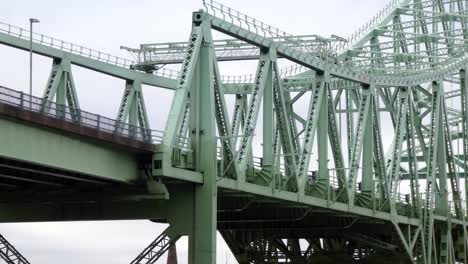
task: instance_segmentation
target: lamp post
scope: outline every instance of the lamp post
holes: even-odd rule
[[[29,75],[30,83],[29,87],[30,103],[30,108],[32,108],[32,63],[33,55],[32,51],[33,35],[33,25],[34,23],[38,23],[40,22],[38,19],[34,18],[30,18],[30,48],[30,77]]]

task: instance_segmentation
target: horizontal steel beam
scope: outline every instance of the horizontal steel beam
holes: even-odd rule
[[[118,78],[126,80],[138,80],[147,85],[170,89],[175,89],[177,80],[169,78],[145,73],[130,69],[82,56],[56,48],[51,47],[33,42],[32,48],[34,53],[56,59],[68,59],[72,64]],[[29,50],[30,44],[28,40],[3,33],[0,32],[0,44],[2,44],[27,51]]]
[[[183,62],[187,49],[188,42],[171,42],[169,43],[161,43],[141,44],[139,49],[124,47],[121,48],[128,51],[138,62],[137,66],[143,66],[163,64],[178,64]],[[260,49],[256,46],[246,42],[236,39],[213,40],[213,46],[215,50],[217,61],[224,61],[253,60],[260,58]],[[340,41],[336,37],[326,38],[316,35],[298,35],[287,38],[294,41],[293,47],[302,50],[307,54],[312,49],[317,51],[329,49],[333,44]],[[270,38],[274,41],[281,44],[289,44],[282,38]]]
[[[99,180],[111,180],[125,182],[133,182],[140,179],[139,167],[138,165],[137,154],[129,150],[124,150],[117,146],[113,146],[108,144],[96,144],[96,140],[88,139],[50,128],[34,125],[24,123],[20,121],[14,121],[0,117],[0,143],[3,147],[0,150],[0,156],[31,163],[83,174],[95,177]]]

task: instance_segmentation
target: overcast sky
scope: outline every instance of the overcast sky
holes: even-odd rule
[[[64,40],[121,56],[128,56],[118,48],[122,45],[135,47],[141,43],[180,41],[186,41],[190,32],[192,12],[202,7],[201,1],[175,0],[100,0],[61,1],[55,0],[28,1],[24,0],[8,1],[4,0],[0,9],[0,22],[27,28],[29,17],[35,17],[41,20],[40,24],[35,25],[35,31]],[[163,230],[165,226],[143,221],[121,222],[104,222],[41,223],[37,224],[1,224],[0,231],[34,264],[65,263],[69,264],[88,263],[111,263],[122,264],[127,263]],[[224,4],[292,34],[319,34],[325,36],[335,34],[346,37],[365,22],[386,4],[386,0],[292,0],[284,1],[262,0],[224,0]],[[115,118],[124,86],[123,81],[75,67],[73,72],[82,109]],[[23,91],[28,91],[28,53],[0,45],[0,85]],[[172,92],[154,87],[144,87],[146,103],[152,129],[163,129],[167,114]],[[42,95],[51,65],[51,59],[34,56],[34,95]],[[240,63],[234,66],[225,67],[225,74],[251,74],[256,65],[249,63]],[[218,263],[236,263],[223,241],[219,236],[218,249]],[[180,263],[186,263],[186,241],[182,240],[178,247]]]

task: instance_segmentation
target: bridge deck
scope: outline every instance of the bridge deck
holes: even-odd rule
[[[35,97],[31,97],[25,93],[0,86],[0,129],[4,135],[0,152],[0,190],[11,194],[19,191],[24,192],[32,191],[39,193],[68,190],[91,191],[100,191],[104,188],[117,189],[125,192],[134,189],[139,178],[138,167],[140,156],[151,156],[155,147],[153,140],[157,140],[157,132],[123,123],[98,115],[61,105]]]
[[[134,126],[95,114],[46,101],[38,97],[32,97],[24,93],[0,86],[0,115],[5,117],[55,129],[81,136],[97,140],[101,144],[104,142],[130,149],[136,152],[149,153],[154,151],[154,146],[152,141],[154,132],[148,129]]]

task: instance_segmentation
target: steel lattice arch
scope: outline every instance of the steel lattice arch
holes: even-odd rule
[[[49,141],[47,156],[36,155],[45,145],[34,143],[25,147],[32,151],[23,151],[21,146],[0,150],[1,222],[131,219],[146,219],[170,225],[131,264],[154,263],[168,250],[174,262],[176,240],[188,235],[189,263],[203,264],[216,262],[216,231],[221,234],[239,263],[468,263],[467,203],[468,131],[468,0],[394,0],[351,36],[292,35],[211,0],[204,0],[202,9],[192,14],[192,28],[187,42],[141,44],[138,48],[122,47],[135,58],[128,60],[39,34],[33,34],[33,52],[53,59],[52,69],[42,97],[35,97],[4,87],[0,90],[0,145],[21,141],[23,136]],[[72,72],[72,64],[118,78],[126,83],[115,119],[107,118],[81,110]],[[141,85],[172,90],[174,95],[164,131],[151,130]],[[28,51],[29,31],[0,23],[0,43]],[[229,76],[222,74],[224,61],[237,62],[246,60],[257,62],[257,68],[251,75]],[[76,148],[75,153],[63,155],[57,148]],[[18,255],[25,261],[8,263],[29,263],[5,240],[15,253],[1,256]],[[13,133],[20,128],[31,132]],[[213,39],[221,33],[227,38]]]

